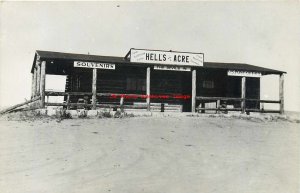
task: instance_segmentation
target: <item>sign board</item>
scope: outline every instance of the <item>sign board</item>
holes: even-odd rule
[[[141,63],[153,63],[157,64],[176,65],[197,66],[203,66],[204,58],[204,54],[202,53],[191,53],[183,52],[163,51],[151,50],[135,49],[131,49],[130,52],[130,62]]]
[[[108,69],[113,70],[115,69],[115,64],[105,63],[91,62],[75,61],[74,62],[74,67],[92,68],[104,69]]]
[[[237,76],[252,77],[260,77],[262,76],[261,72],[246,71],[234,70],[228,70],[228,73],[227,71],[228,76]]]
[[[178,66],[170,66],[166,65],[168,66],[154,66],[154,69],[157,70],[164,70],[179,71],[191,71],[191,68],[190,67]]]

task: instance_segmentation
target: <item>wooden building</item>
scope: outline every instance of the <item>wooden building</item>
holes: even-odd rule
[[[152,50],[131,49],[125,57],[100,56],[96,55],[63,53],[37,50],[35,54],[31,71],[32,75],[32,99],[39,98],[40,107],[51,106],[63,106],[69,109],[83,106],[88,109],[105,108],[138,109],[146,109],[149,111],[170,111],[191,112],[226,111],[257,112],[273,112],[284,113],[283,76],[285,72],[246,64],[234,63],[227,63],[205,62],[203,53],[194,53]],[[260,100],[260,78],[270,74],[279,75],[279,100]],[[46,74],[67,76],[65,92],[53,92],[45,90],[45,78]],[[278,103],[281,108],[277,111],[270,111],[261,108],[261,103]],[[65,96],[65,103],[50,103],[46,101],[47,96]]]

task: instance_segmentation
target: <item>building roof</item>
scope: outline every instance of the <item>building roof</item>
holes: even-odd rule
[[[32,72],[38,55],[41,60],[69,60],[78,61],[103,62],[121,64],[132,64],[136,65],[136,63],[132,63],[124,57],[106,56],[95,55],[83,54],[65,53],[59,52],[45,51],[37,50],[35,54],[35,55],[31,71]],[[280,74],[285,73],[287,72],[272,69],[266,68],[261,67],[248,64],[238,63],[229,63],[209,62],[204,62],[203,68],[202,66],[198,68],[215,69],[236,70],[253,71],[260,72],[264,75],[271,74]],[[148,63],[150,64],[145,64],[148,65],[154,65],[156,64]]]

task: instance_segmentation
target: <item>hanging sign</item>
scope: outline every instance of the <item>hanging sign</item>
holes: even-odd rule
[[[113,70],[115,69],[115,64],[107,63],[90,62],[77,61],[74,61],[74,67],[92,68],[104,69],[108,69]]]
[[[234,70],[228,70],[227,74],[229,75],[227,76],[237,76],[252,77],[260,77],[262,76],[261,72],[246,71]]]
[[[135,49],[131,49],[130,52],[130,62],[141,63],[154,63],[158,64],[175,65],[197,66],[203,66],[204,58],[204,54],[202,53],[193,53],[183,52],[163,51],[151,50]]]
[[[190,67],[180,66],[169,66],[165,65],[167,66],[154,66],[154,69],[157,70],[163,70],[178,71],[191,71],[191,68]]]

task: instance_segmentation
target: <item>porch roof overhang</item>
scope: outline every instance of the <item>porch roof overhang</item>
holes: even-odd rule
[[[38,58],[40,58],[40,60],[52,61],[56,60],[77,61],[101,62],[109,63],[122,64],[132,65],[149,66],[157,65],[158,64],[146,63],[138,63],[140,64],[130,62],[129,60],[124,57],[109,56],[91,55],[87,54],[83,54],[65,53],[61,52],[45,51],[37,50],[34,59],[31,70],[32,73],[37,59]],[[198,68],[209,69],[234,70],[253,71],[262,73],[262,75],[275,74],[282,74],[287,72],[266,68],[252,65],[248,64],[238,63],[230,63],[208,62],[204,62],[204,66],[198,67],[193,66],[191,67]],[[58,65],[54,63],[50,65]]]

